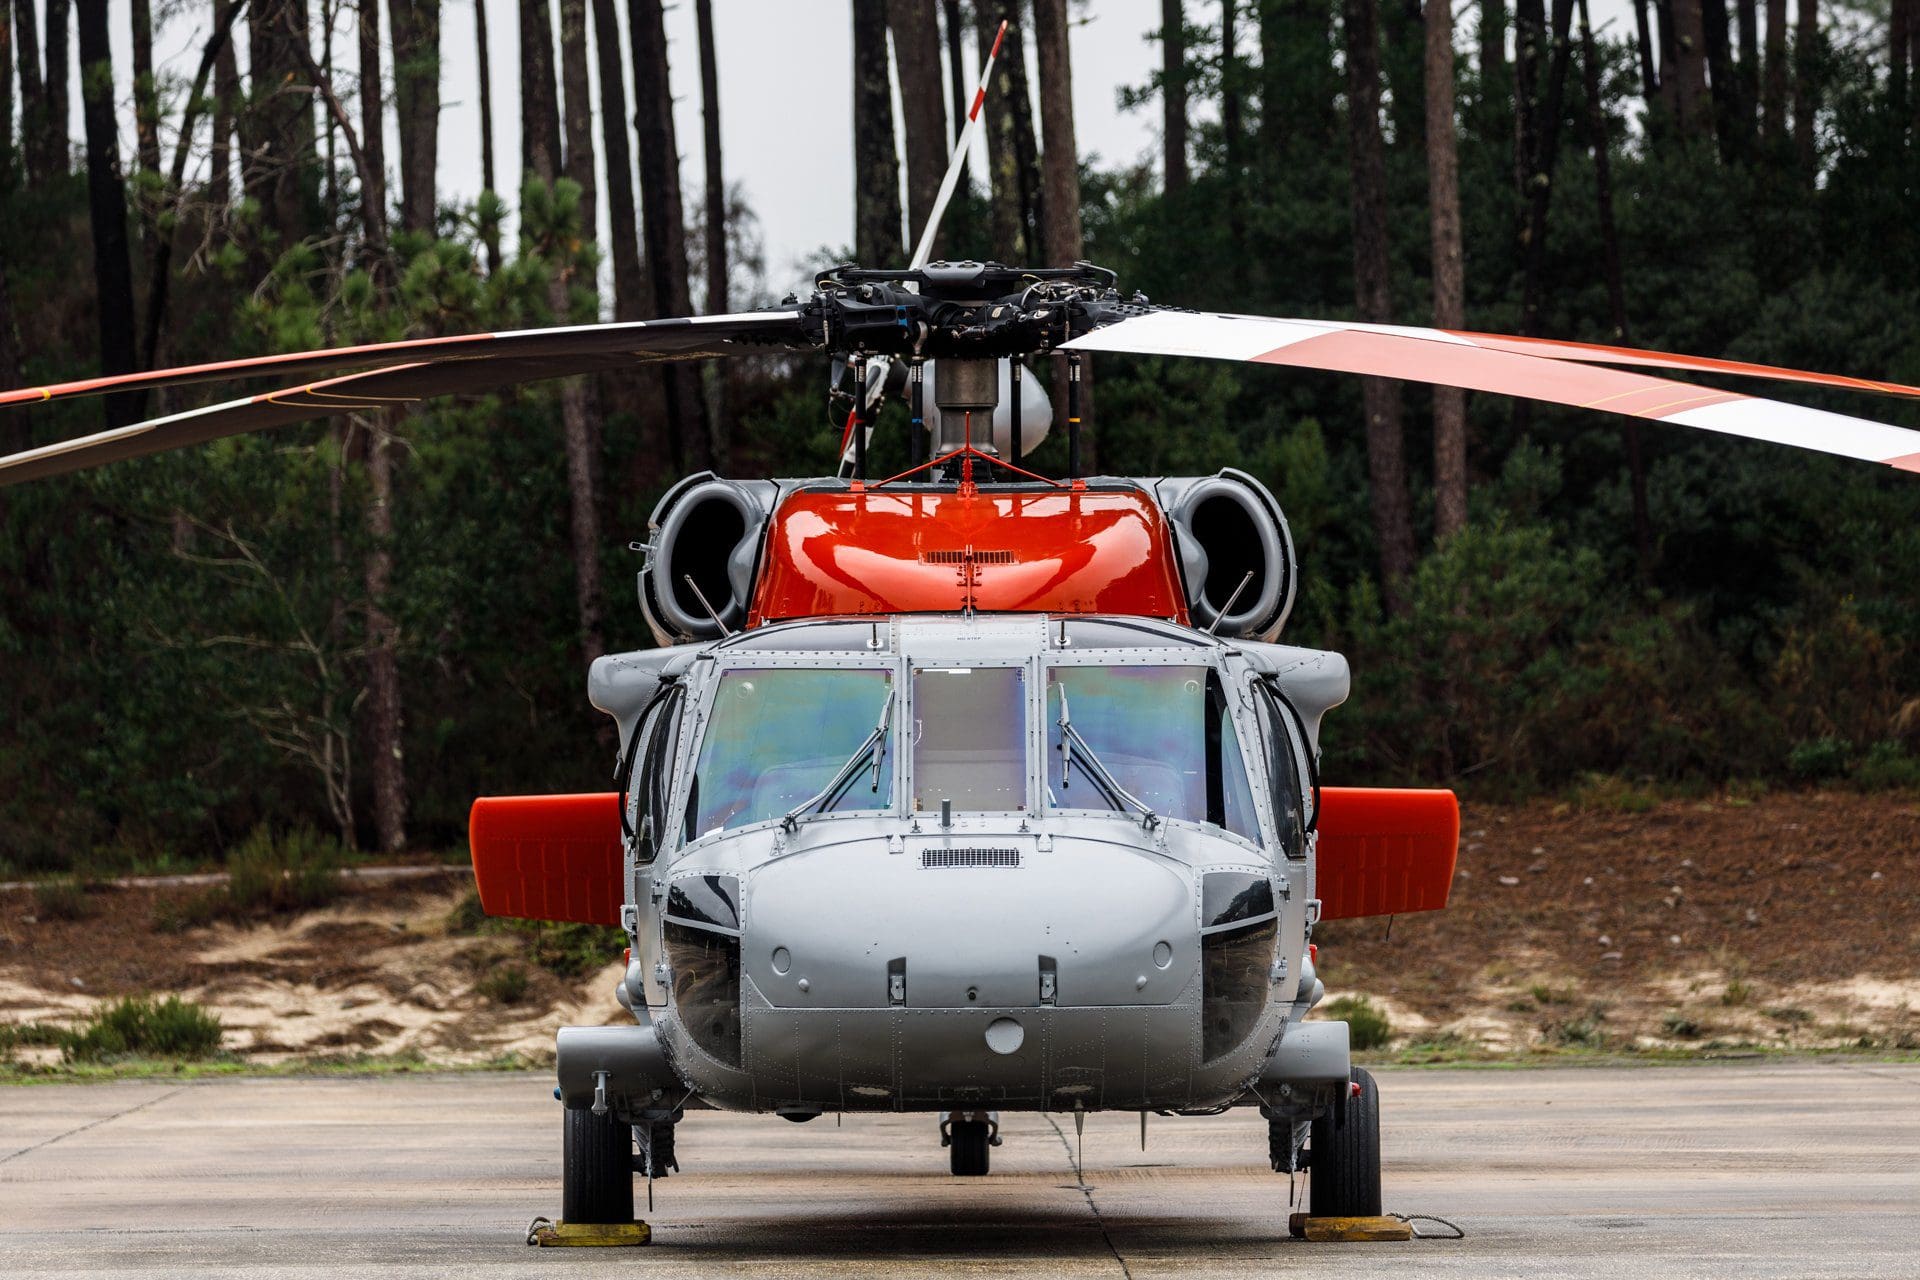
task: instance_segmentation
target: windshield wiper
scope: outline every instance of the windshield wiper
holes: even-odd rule
[[[796,829],[800,817],[817,806],[823,813],[834,807],[871,757],[873,772],[872,790],[878,792],[882,759],[880,748],[890,733],[895,691],[889,689],[875,727],[822,790],[788,812],[781,820],[781,827],[790,832]]]
[[[1077,746],[1083,758],[1083,770],[1105,794],[1111,807],[1118,809],[1133,808],[1141,813],[1144,827],[1151,828],[1160,821],[1153,809],[1122,787],[1091,746],[1071,723],[1067,692],[1063,685],[1060,689],[1061,713],[1057,723],[1062,735],[1062,787],[1069,785],[1075,747]]]

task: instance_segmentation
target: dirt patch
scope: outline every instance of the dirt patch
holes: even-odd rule
[[[1802,1048],[1854,1046],[1913,1047],[1920,1036],[1920,808],[1909,797],[1802,792],[1745,800],[1669,801],[1639,813],[1597,811],[1544,801],[1515,806],[1463,806],[1460,861],[1448,910],[1394,918],[1333,922],[1316,931],[1329,992],[1367,994],[1390,1010],[1399,1042],[1446,1035],[1495,1047],[1668,1047],[1730,1042]]]

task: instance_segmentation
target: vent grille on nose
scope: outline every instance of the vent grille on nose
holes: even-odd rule
[[[1021,864],[1020,850],[1013,848],[943,848],[922,850],[921,865],[926,868],[1002,867],[1018,868]]]
[[[1003,565],[1016,563],[1014,553],[1010,550],[985,550],[940,549],[936,550],[923,550],[920,554],[920,561],[925,564],[958,566],[966,564],[970,559],[974,564]]]

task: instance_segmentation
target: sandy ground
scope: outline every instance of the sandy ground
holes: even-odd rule
[[[1465,1240],[1321,1246],[1286,1239],[1287,1180],[1265,1169],[1265,1127],[1254,1113],[1152,1121],[1144,1153],[1134,1115],[1090,1117],[1078,1169],[1071,1122],[1009,1113],[989,1178],[949,1178],[930,1116],[861,1117],[794,1126],[774,1118],[692,1113],[677,1143],[684,1172],[658,1185],[650,1249],[530,1250],[521,1241],[530,1218],[558,1215],[558,1110],[541,1075],[145,1082],[0,1088],[0,1267],[8,1276],[273,1277],[646,1273],[768,1277],[967,1276],[1268,1277],[1273,1275],[1507,1277],[1893,1278],[1913,1276],[1914,1207],[1920,1204],[1920,1066],[1845,1062],[1616,1069],[1383,1071],[1386,1207],[1453,1219]]]

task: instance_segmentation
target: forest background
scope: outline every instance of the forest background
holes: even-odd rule
[[[853,0],[851,25],[853,136],[795,133],[794,145],[855,155],[855,224],[818,261],[902,262],[931,204],[984,45],[1003,16],[1014,24],[986,110],[990,181],[964,185],[938,241],[941,256],[1107,264],[1156,301],[1221,310],[1420,323],[1611,342],[1920,383],[1920,0],[1635,0],[1631,29],[1593,33],[1583,0],[1162,0],[1161,71],[1122,97],[1156,122],[1163,146],[1151,162],[1087,166],[1074,143],[1072,33],[1086,13],[1066,0]],[[674,479],[707,466],[739,477],[830,472],[837,442],[820,361],[764,358],[701,369],[645,369],[246,438],[0,493],[0,869],[33,872],[206,861],[254,831],[314,827],[367,850],[457,846],[473,794],[600,789],[614,767],[608,725],[584,701],[586,661],[646,642],[631,588],[648,511]],[[1447,784],[1484,798],[1841,783],[1868,788],[1920,786],[1920,485],[1881,467],[1419,386],[1218,364],[1106,357],[1095,368],[1091,444],[1100,471],[1128,476],[1248,468],[1280,496],[1306,571],[1286,639],[1349,655],[1355,696],[1329,720],[1324,776],[1353,784]],[[702,136],[676,137],[662,0],[474,0],[482,122],[483,194],[464,202],[436,190],[443,60],[440,0],[0,0],[0,387],[401,336],[732,310],[772,302],[754,210],[724,180],[711,0],[697,0]],[[203,401],[182,390],[0,415],[0,450],[10,451]],[[154,66],[154,24],[199,22],[205,41],[185,65]],[[1913,405],[1812,396],[1807,402],[1920,427]],[[520,65],[492,66],[486,23],[518,25]],[[495,141],[520,148],[525,186],[495,188]],[[491,118],[492,76],[518,77],[519,120]],[[681,155],[698,149],[707,181],[683,190]]]

